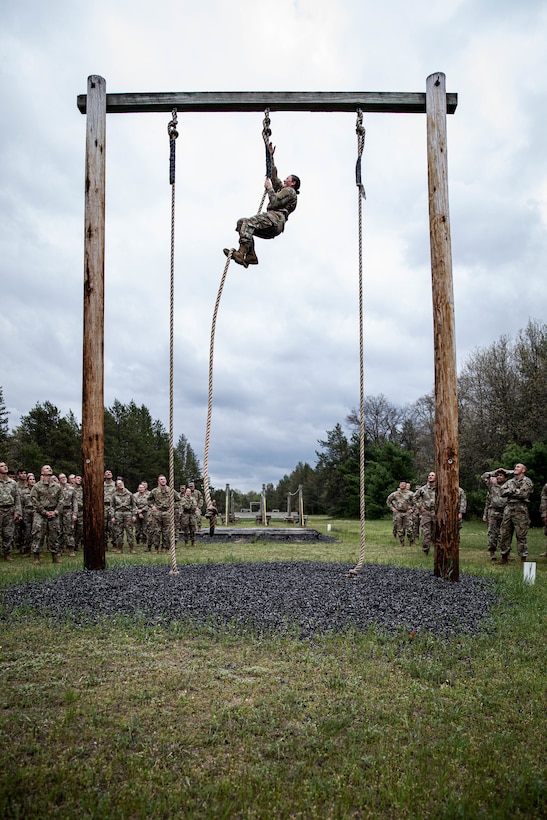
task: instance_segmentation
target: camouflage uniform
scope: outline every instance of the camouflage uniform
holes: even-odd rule
[[[213,502],[210,507],[207,508],[205,515],[209,522],[209,533],[210,537],[213,537],[215,530],[217,520],[218,512],[216,505]]]
[[[34,511],[32,533],[32,552],[38,561],[46,540],[48,549],[56,561],[59,550],[60,523],[63,502],[61,485],[56,482],[47,482],[40,478],[31,491],[31,499],[34,506]],[[54,516],[50,518],[46,516],[46,512],[55,512]]]
[[[399,540],[400,545],[404,547],[406,534],[408,536],[410,547],[414,546],[414,536],[412,516],[414,494],[409,490],[403,490],[399,488],[388,496],[387,501],[387,506],[393,512],[394,528],[395,532]]]
[[[133,495],[126,487],[117,487],[111,497],[110,502],[110,515],[112,527],[112,536],[113,548],[123,553],[124,539],[124,534],[127,539],[127,543],[131,553],[135,553],[134,546],[134,534],[133,521],[136,511],[136,503]]]
[[[283,233],[288,216],[297,208],[297,193],[294,187],[284,187],[283,182],[278,178],[277,168],[273,164],[271,175],[272,188],[267,191],[269,200],[266,211],[247,218],[240,218],[237,223],[236,229],[240,237],[240,243],[250,250],[254,265],[258,262],[254,250],[254,236],[264,239],[271,239]]]
[[[105,545],[108,550],[108,542],[109,538],[112,539],[112,530],[113,530],[110,513],[111,498],[116,489],[115,483],[112,479],[108,481],[104,481],[104,510],[105,522],[104,526],[105,536]]]
[[[145,490],[143,493],[138,491],[133,494],[135,505],[135,536],[136,544],[147,544],[150,551],[150,546],[148,543],[148,513],[149,515],[148,502],[149,492]]]
[[[524,561],[528,555],[527,534],[530,524],[530,518],[528,508],[528,502],[533,490],[533,482],[524,474],[521,478],[511,478],[502,486],[501,495],[506,501],[502,520],[500,536],[500,550],[503,562],[507,562],[510,551],[513,533],[515,533],[519,558]]]
[[[78,551],[83,548],[83,488],[81,484],[74,484],[73,487],[76,500],[76,520],[74,523],[74,531],[73,535],[74,539],[74,552]]]
[[[542,519],[544,526],[544,533],[547,537],[547,482],[542,489],[540,503],[540,515]],[[547,552],[542,554],[542,557],[547,557]]]
[[[11,560],[10,555],[12,550],[15,532],[15,515],[21,516],[21,502],[20,495],[16,481],[6,476],[6,478],[0,480],[0,530],[2,542],[2,555],[7,560]]]
[[[159,553],[160,547],[167,551],[170,547],[170,524],[171,520],[170,511],[170,490],[166,484],[163,488],[158,486],[149,492],[148,503],[151,514],[149,522],[150,530],[149,544]],[[180,501],[180,496],[178,492],[173,491],[175,504]]]
[[[23,537],[21,548],[21,552],[24,554],[30,555],[32,538],[32,527],[34,512],[34,506],[30,497],[31,489],[27,484],[20,492],[22,515],[21,521]]]
[[[430,486],[426,484],[416,490],[414,497],[414,502],[416,507],[419,512],[420,526],[422,541],[422,548],[424,553],[428,554],[434,541],[435,509],[435,486]]]
[[[180,505],[181,507],[181,526],[183,534],[185,546],[188,546],[189,540],[195,546],[195,532],[196,510],[196,500],[191,496],[185,494],[181,499]]]
[[[501,492],[503,484],[494,483],[490,480],[498,476],[500,472],[496,471],[488,471],[482,474],[481,480],[488,488],[483,519],[486,519],[488,526],[488,550],[492,558],[494,558],[500,541],[500,534],[502,518],[506,500],[502,497]]]
[[[59,533],[60,552],[68,551],[74,554],[74,525],[78,510],[78,504],[73,485],[66,484],[65,486],[61,485],[62,489],[62,512],[60,520]]]
[[[203,506],[203,495],[199,489],[195,488],[194,483],[190,485],[191,492],[191,496],[195,502],[196,507],[195,518],[195,522],[194,524],[196,533],[197,532],[201,531],[202,508]],[[181,512],[182,515],[182,509]]]

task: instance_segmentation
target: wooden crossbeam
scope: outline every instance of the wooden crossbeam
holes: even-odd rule
[[[426,93],[376,92],[173,92],[160,93],[140,93],[106,94],[106,113],[125,113],[170,112],[175,108],[180,112],[257,112],[268,108],[273,111],[344,112],[355,112],[359,107],[363,112],[384,113],[426,113]],[[446,93],[447,114],[454,114],[457,106],[457,93]],[[87,94],[77,96],[77,106],[81,113],[87,113]]]

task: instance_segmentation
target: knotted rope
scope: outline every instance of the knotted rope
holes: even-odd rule
[[[356,166],[356,183],[358,190],[358,242],[359,274],[359,324],[360,354],[359,358],[360,368],[360,404],[359,427],[360,454],[359,465],[360,491],[360,553],[358,562],[354,568],[350,571],[350,575],[356,575],[361,569],[364,563],[365,553],[365,455],[364,444],[365,440],[364,429],[364,363],[363,316],[363,246],[362,215],[362,203],[365,196],[365,192],[361,179],[361,159],[364,149],[366,132],[362,122],[362,111],[358,108],[356,127],[358,154]]]
[[[170,504],[169,508],[170,516],[170,553],[171,567],[170,574],[177,574],[175,519],[174,494],[174,423],[173,419],[174,373],[174,259],[175,237],[175,152],[176,140],[178,136],[177,125],[177,109],[172,109],[172,118],[167,127],[170,144],[169,179],[171,187],[171,233],[170,256],[170,388],[169,415],[169,490]]]
[[[266,108],[263,123],[262,137],[265,145],[266,171],[266,178],[271,179],[272,169],[272,155],[270,151],[270,145],[272,130],[271,132],[270,124],[269,109]],[[261,213],[265,200],[267,192],[265,188],[263,193],[257,213]]]

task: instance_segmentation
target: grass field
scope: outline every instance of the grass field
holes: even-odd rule
[[[484,524],[465,522],[462,534],[460,572],[493,576],[500,594],[494,633],[443,640],[427,635],[387,637],[373,632],[323,636],[310,641],[220,632],[212,628],[173,627],[148,629],[126,620],[85,627],[56,623],[29,613],[1,623],[1,714],[0,816],[4,818],[424,818],[547,818],[547,647],[546,643],[547,559],[538,557],[535,585],[524,584],[521,562],[493,566],[487,556]],[[307,524],[336,537],[336,543],[222,543],[177,550],[179,563],[275,560],[342,561],[354,566],[359,554],[359,523],[311,517]],[[366,528],[366,562],[432,569],[434,559],[395,544],[389,521],[369,522]],[[50,578],[81,569],[81,557],[35,568],[27,557],[15,556],[14,562],[0,564],[0,585]],[[108,566],[148,562],[170,564],[167,557],[141,553],[108,556]],[[545,550],[542,531],[530,531],[530,561]]]

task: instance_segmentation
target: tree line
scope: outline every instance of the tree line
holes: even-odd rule
[[[460,483],[468,495],[468,514],[482,516],[485,493],[479,481],[482,472],[500,466],[512,467],[518,460],[526,464],[535,489],[530,512],[534,523],[539,523],[539,495],[547,476],[547,324],[531,321],[513,339],[505,335],[488,347],[474,351],[465,362],[458,379],[460,462]],[[382,395],[366,397],[364,404],[365,460],[365,501],[367,518],[379,518],[387,514],[386,497],[404,479],[415,485],[424,483],[428,472],[434,468],[434,400],[432,392],[401,408]],[[306,513],[346,517],[359,517],[359,415],[354,409],[319,441],[315,465],[300,462],[276,484],[265,485],[268,508],[286,510],[288,499],[302,485]],[[38,469],[44,462],[66,472],[81,472],[81,427],[72,411],[63,417],[51,402],[38,403],[12,431],[0,386],[0,456],[13,468]],[[153,481],[169,465],[169,436],[161,421],[152,419],[149,409],[132,401],[125,405],[117,400],[105,412],[105,464],[132,489],[144,478]],[[185,435],[181,434],[174,448],[175,488],[193,477],[198,485],[202,479],[200,462]],[[247,508],[261,496],[258,490],[244,493],[234,489],[234,509]],[[210,490],[221,510],[225,508],[224,489]]]

